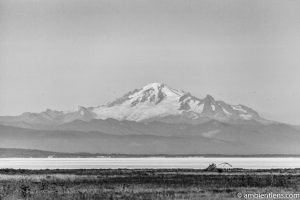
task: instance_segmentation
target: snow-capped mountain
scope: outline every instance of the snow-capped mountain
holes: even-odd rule
[[[258,113],[249,107],[242,105],[230,105],[222,101],[216,101],[212,96],[208,95],[202,99],[195,97],[189,93],[178,89],[169,88],[166,84],[158,83],[151,83],[139,89],[134,90],[126,94],[122,97],[105,105],[96,107],[79,107],[75,110],[71,111],[55,111],[48,109],[40,113],[24,113],[18,116],[10,116],[0,117],[1,124],[10,125],[18,123],[18,126],[25,127],[29,124],[52,125],[57,125],[77,120],[89,121],[93,119],[107,119],[112,118],[120,121],[124,120],[140,122],[147,121],[161,121],[173,123],[180,122],[200,123],[201,122],[212,120],[212,119],[224,122],[232,122],[230,123],[253,121],[261,123],[267,123],[270,122],[260,117]]]
[[[0,135],[2,147],[11,148],[40,149],[54,151],[109,153],[150,154],[201,154],[205,153],[214,154],[294,154],[300,152],[300,133],[298,127],[266,120],[260,117],[258,113],[249,107],[241,105],[231,105],[224,102],[215,100],[212,96],[208,95],[202,98],[198,98],[187,92],[169,87],[160,83],[152,83],[126,94],[122,97],[105,105],[96,107],[82,107],[69,111],[56,111],[48,109],[40,113],[24,113],[18,116],[12,116],[0,117]]]
[[[126,94],[117,100],[106,105],[90,109],[91,112],[95,113],[98,119],[104,119],[111,118],[121,120],[137,121],[152,120],[157,120],[160,118],[173,117],[179,117],[192,120],[216,119],[221,121],[236,120],[254,120],[262,122],[266,120],[261,118],[257,112],[250,108],[242,105],[229,105],[222,101],[216,101],[212,96],[208,95],[202,99],[195,97],[189,93],[181,90],[171,88],[164,84],[160,83],[152,83],[143,87],[143,88],[132,91]]]

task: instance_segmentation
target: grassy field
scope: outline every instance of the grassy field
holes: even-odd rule
[[[55,199],[79,200],[84,199],[124,199],[128,200],[143,199],[159,199],[163,200],[176,199],[217,199],[221,200],[226,199],[237,199],[237,193],[267,193],[271,192],[276,193],[297,193],[300,188],[300,169],[272,170],[248,170],[236,169],[224,170],[222,173],[218,172],[210,172],[202,170],[182,169],[143,169],[139,170],[121,169],[111,170],[107,169],[83,170],[22,170],[0,169],[0,199],[38,199],[42,200]]]

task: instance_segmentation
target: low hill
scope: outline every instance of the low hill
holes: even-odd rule
[[[177,125],[171,126],[163,123],[155,127],[154,126],[143,128],[146,132],[138,131],[138,127],[131,127],[132,131],[127,130],[125,134],[118,133],[118,127],[109,130],[115,130],[115,134],[96,131],[56,130],[36,130],[13,127],[0,125],[0,148],[7,148],[38,149],[48,151],[77,153],[75,152],[82,152],[106,154],[167,154],[171,155],[208,154],[252,155],[255,154],[300,154],[300,135],[298,130],[293,129],[288,126],[278,124],[266,126],[248,125],[230,125],[213,121],[203,125]]]

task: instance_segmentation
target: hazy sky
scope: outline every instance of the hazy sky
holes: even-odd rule
[[[66,110],[74,108],[78,105],[89,106],[101,105],[118,97],[130,90],[141,87],[149,82],[163,82],[174,88],[180,88],[200,97],[208,94],[232,104],[243,104],[253,108],[266,118],[300,125],[300,0],[294,0],[162,0],[15,0],[0,0],[0,115],[14,115],[27,111],[38,112],[47,108]]]

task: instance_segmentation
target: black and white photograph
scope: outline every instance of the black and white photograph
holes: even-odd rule
[[[300,1],[296,0],[0,0],[0,200],[224,200],[247,199],[300,199]]]

